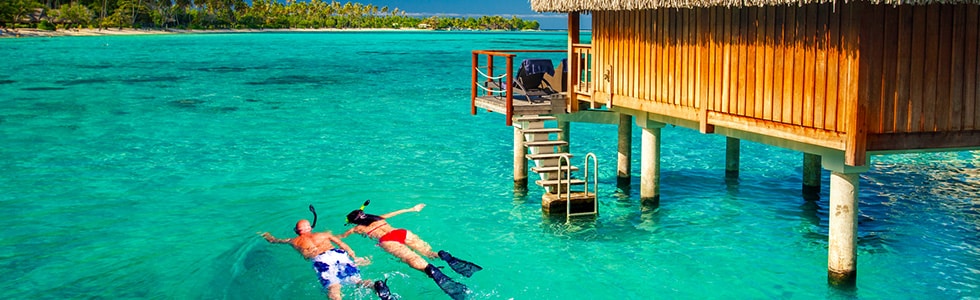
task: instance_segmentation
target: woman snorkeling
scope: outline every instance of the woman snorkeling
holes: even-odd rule
[[[408,212],[420,212],[426,204],[418,204],[410,208],[398,210],[378,216],[364,213],[364,208],[371,203],[369,199],[358,209],[351,212],[347,215],[347,224],[355,224],[355,226],[337,237],[344,238],[353,233],[359,234],[372,239],[378,240],[378,245],[387,252],[399,258],[414,269],[424,272],[431,278],[449,295],[454,299],[464,299],[467,292],[465,285],[455,282],[443,274],[440,269],[427,261],[423,256],[430,258],[438,257],[445,261],[454,271],[466,277],[470,277],[475,272],[483,269],[479,266],[469,262],[457,259],[445,251],[433,252],[431,246],[409,230],[392,227],[386,220],[397,215]]]

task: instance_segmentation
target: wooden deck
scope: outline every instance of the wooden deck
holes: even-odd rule
[[[513,99],[513,116],[532,115],[547,115],[560,114],[565,112],[565,97],[561,94],[555,94],[531,101],[525,100]],[[507,111],[506,104],[506,98],[502,96],[478,96],[475,102],[477,107],[485,109],[491,112],[505,113]]]

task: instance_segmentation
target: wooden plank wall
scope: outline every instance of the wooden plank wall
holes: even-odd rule
[[[597,67],[610,71],[613,85],[598,83],[599,90],[615,95],[684,107],[701,108],[703,103],[707,110],[731,115],[832,131],[842,131],[844,126],[842,94],[850,93],[841,82],[848,79],[848,68],[842,47],[841,13],[830,4],[815,5],[731,8],[669,9],[634,11],[594,12],[593,45],[597,53]]]
[[[978,41],[980,41],[980,5],[943,5],[937,4],[925,6],[916,5],[884,6],[874,6],[866,11],[866,24],[862,37],[866,47],[862,47],[862,60],[870,59],[871,89],[868,101],[867,128],[869,134],[884,133],[911,133],[968,131],[980,129],[980,66]]]
[[[621,101],[612,104],[640,110],[677,108],[672,117],[710,123],[713,115],[737,124],[756,122],[759,126],[813,136],[814,131],[822,139],[835,140],[822,145],[840,149],[844,143],[862,142],[865,134],[980,130],[980,15],[980,5],[919,5],[881,6],[837,3],[761,7],[677,9],[593,12],[593,37],[594,63],[596,92]],[[701,111],[700,121],[691,111]]]

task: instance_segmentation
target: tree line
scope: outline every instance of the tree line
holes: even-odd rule
[[[328,2],[317,0],[307,2],[267,0],[253,0],[251,5],[243,0],[0,0],[0,27],[33,27],[52,30],[58,28],[123,28],[194,29],[278,29],[301,28],[319,29],[326,28],[413,28],[491,30],[539,30],[538,21],[526,21],[516,17],[487,16],[462,18],[433,16],[429,17],[414,17],[399,9],[351,2],[341,3],[337,1]]]

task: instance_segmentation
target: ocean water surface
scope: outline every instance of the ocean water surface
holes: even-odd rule
[[[620,189],[615,185],[616,128],[609,125],[572,124],[572,154],[597,153],[599,162],[600,216],[569,222],[541,215],[539,187],[515,195],[512,186],[512,132],[499,113],[469,114],[470,51],[476,49],[564,49],[565,33],[330,32],[0,39],[0,242],[0,299],[121,298],[178,299],[310,299],[323,298],[310,265],[288,246],[268,244],[256,234],[267,230],[279,237],[290,237],[295,220],[312,217],[306,207],[313,203],[319,212],[318,230],[344,231],[344,215],[371,198],[367,213],[381,214],[425,202],[425,210],[391,218],[392,225],[412,230],[432,245],[486,268],[467,279],[445,269],[446,274],[472,289],[471,299],[851,299],[980,299],[980,151],[874,156],[870,171],[861,175],[857,288],[845,291],[826,284],[828,174],[824,172],[821,199],[809,202],[801,196],[802,153],[743,141],[740,179],[724,180],[725,138],[674,127],[663,128],[661,206],[653,210],[639,205],[639,130],[634,130],[633,186]],[[361,270],[366,279],[387,278],[392,291],[403,299],[449,299],[424,273],[414,271],[364,238],[352,236],[345,241],[374,262]],[[369,291],[346,288],[347,299],[376,299]]]

